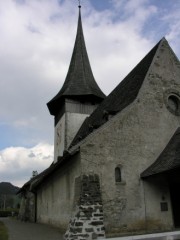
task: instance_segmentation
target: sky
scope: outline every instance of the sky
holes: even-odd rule
[[[0,100],[0,182],[9,182],[20,187],[31,178],[33,169],[40,172],[49,166],[53,162],[54,121],[48,110],[46,105],[59,91],[66,77],[74,44],[77,27],[78,13],[78,0],[0,0]],[[108,95],[151,49],[162,37],[166,38],[179,59],[180,57],[180,49],[179,45],[180,33],[180,0],[81,0],[81,9],[83,28],[86,45],[91,65],[96,81],[105,94]]]

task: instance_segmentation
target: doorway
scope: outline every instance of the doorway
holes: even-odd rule
[[[174,225],[175,228],[180,228],[180,183],[174,181],[170,183],[170,188],[171,202],[173,215]]]

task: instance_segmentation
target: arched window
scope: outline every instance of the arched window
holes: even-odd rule
[[[180,100],[179,96],[175,94],[171,94],[170,96],[169,94],[168,101],[168,110],[175,115],[179,116],[180,114]]]
[[[121,168],[120,167],[116,167],[115,170],[115,181],[117,182],[121,182],[122,180],[121,172]]]

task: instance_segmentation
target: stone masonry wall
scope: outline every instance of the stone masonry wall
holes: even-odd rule
[[[106,123],[83,140],[80,147],[81,153],[82,172],[92,172],[98,174],[101,178],[101,187],[103,204],[104,222],[107,237],[133,234],[135,230],[139,234],[147,231],[152,232],[157,231],[157,225],[159,231],[169,230],[173,224],[171,202],[168,186],[165,181],[158,178],[155,182],[143,181],[140,177],[141,173],[155,161],[164,149],[179,126],[180,122],[180,117],[171,113],[167,107],[167,102],[170,94],[174,94],[180,96],[180,65],[167,45],[163,44],[160,48],[153,61],[141,88],[135,101],[113,117]],[[115,169],[120,166],[122,175],[122,182],[117,184],[115,180]],[[162,211],[160,206],[162,195],[166,197],[169,208],[168,211]]]
[[[34,194],[30,192],[26,192],[24,196],[22,197],[20,210],[18,218],[23,221],[35,222],[35,196]]]
[[[70,220],[68,229],[65,234],[65,240],[81,240],[90,239],[105,238],[105,230],[103,222],[103,209],[101,195],[99,177],[98,175],[84,175],[77,178],[75,182],[75,210],[74,214]]]

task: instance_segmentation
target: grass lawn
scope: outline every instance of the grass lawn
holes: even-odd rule
[[[6,228],[3,223],[3,222],[0,221],[0,240],[8,240],[8,233]]]

